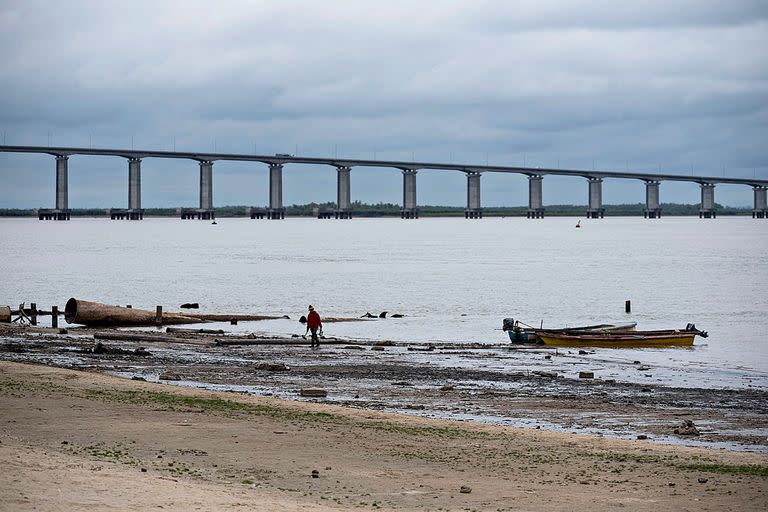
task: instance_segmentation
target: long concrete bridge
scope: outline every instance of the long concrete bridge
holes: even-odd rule
[[[38,210],[39,219],[69,220],[71,211],[68,202],[68,160],[71,155],[115,156],[125,158],[128,163],[128,208],[110,208],[109,213],[113,219],[141,220],[143,216],[141,201],[141,161],[146,158],[165,158],[195,160],[200,164],[199,208],[179,208],[181,218],[213,219],[215,215],[213,203],[213,164],[217,161],[246,161],[266,164],[269,168],[269,205],[265,208],[249,208],[247,213],[252,218],[284,219],[282,179],[283,169],[286,164],[309,164],[333,166],[337,171],[337,196],[336,209],[332,212],[322,212],[322,216],[344,219],[351,218],[351,171],[353,167],[370,167],[400,169],[403,177],[403,199],[401,217],[405,219],[418,218],[416,173],[421,170],[456,171],[465,173],[467,180],[466,218],[482,218],[480,181],[483,173],[512,173],[526,175],[529,181],[529,203],[527,213],[528,218],[543,218],[545,210],[542,200],[542,181],[547,175],[584,177],[588,184],[588,206],[586,214],[588,218],[601,218],[605,215],[602,200],[602,183],[605,178],[636,179],[646,183],[646,205],[643,216],[652,219],[661,217],[660,186],[661,181],[681,181],[699,184],[701,193],[699,218],[715,218],[715,184],[733,184],[751,186],[754,192],[753,218],[768,218],[767,190],[768,180],[669,174],[635,173],[604,170],[589,170],[485,165],[310,157],[281,154],[269,155],[84,148],[0,145],[0,152],[48,154],[55,157],[56,189],[56,208]]]

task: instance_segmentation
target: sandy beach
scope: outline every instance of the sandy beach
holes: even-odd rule
[[[3,361],[0,365],[0,461],[4,470],[0,479],[0,511],[39,510],[503,510],[764,510],[768,505],[768,457],[760,454],[653,444],[642,440],[624,440],[423,418],[335,406],[196,389],[125,379],[96,373]]]

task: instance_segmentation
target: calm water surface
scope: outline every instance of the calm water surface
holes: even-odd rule
[[[690,321],[711,334],[708,339],[697,338],[693,349],[596,350],[594,358],[609,369],[636,360],[654,365],[654,378],[677,385],[707,387],[768,387],[768,221],[748,218],[666,218],[655,220],[636,218],[581,219],[582,229],[574,229],[576,218],[522,219],[518,218],[454,219],[356,219],[349,221],[306,219],[267,220],[221,219],[217,223],[161,218],[135,222],[86,219],[58,222],[2,218],[0,222],[0,304],[36,303],[45,310],[53,303],[63,307],[69,297],[154,309],[160,303],[169,311],[186,302],[199,302],[202,311],[289,314],[292,319],[249,324],[238,328],[288,334],[304,332],[295,321],[311,302],[325,316],[357,316],[384,311],[406,314],[405,318],[373,322],[328,324],[326,335],[422,342],[502,343],[507,336],[499,330],[502,318],[512,316],[530,324],[549,326],[635,321],[640,329],[681,328]],[[632,314],[624,314],[624,300],[632,300]],[[630,372],[620,378],[641,379]]]

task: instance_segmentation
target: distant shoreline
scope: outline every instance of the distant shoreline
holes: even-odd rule
[[[354,203],[352,207],[352,217],[401,217],[401,205],[387,203],[380,204]],[[294,205],[285,207],[285,215],[289,217],[316,217],[318,212],[333,211],[337,206],[333,203]],[[419,217],[464,217],[465,207],[424,205],[418,207]],[[545,207],[545,217],[586,217],[587,205],[551,205]],[[643,216],[645,205],[641,203],[631,204],[603,205],[605,217],[628,216]],[[690,204],[666,203],[661,205],[662,216],[699,216],[700,204]],[[529,208],[523,205],[514,207],[492,207],[482,208],[483,217],[526,217]],[[216,207],[214,212],[218,218],[229,218],[246,217],[246,206],[237,205]],[[731,207],[717,204],[716,211],[718,216],[752,216],[752,207]],[[37,217],[36,208],[0,208],[0,217]],[[108,208],[72,208],[71,217],[106,217]],[[144,217],[178,217],[177,207],[170,208],[144,208]]]

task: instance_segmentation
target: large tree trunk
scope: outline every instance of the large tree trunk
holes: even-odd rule
[[[133,326],[156,325],[156,312],[138,309],[116,306],[70,298],[65,307],[65,318],[66,322],[90,326]],[[205,322],[204,320],[190,317],[175,313],[163,313],[161,324],[188,324]]]

